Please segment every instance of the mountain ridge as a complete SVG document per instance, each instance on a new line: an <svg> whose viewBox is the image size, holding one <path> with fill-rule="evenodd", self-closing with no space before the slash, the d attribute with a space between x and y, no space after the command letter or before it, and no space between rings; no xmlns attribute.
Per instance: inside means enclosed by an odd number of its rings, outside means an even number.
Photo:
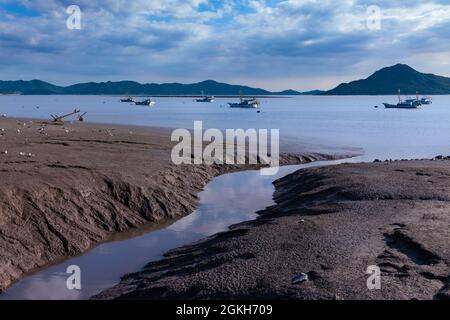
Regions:
<svg viewBox="0 0 450 320"><path fill-rule="evenodd" d="M274 92L259 88L255 88L242 85L236 85L218 82L213 80L207 80L200 82L190 84L174 83L165 83L161 84L153 83L148 83L142 84L138 82L128 80L112 82L113 81L101 82L91 82L79 83L63 87L59 86L40 80L35 79L28 81L21 80L13 81L0 81L0 93L5 94L20 93L26 95L50 95L54 94L93 95L198 95L204 92L208 94L219 95L235 95L241 92L247 95L298 95L302 93L294 90L287 90L278 92Z"/></svg>
<svg viewBox="0 0 450 320"><path fill-rule="evenodd" d="M36 79L28 81L21 80L11 81L0 81L0 94L20 93L26 95L52 95L56 94L65 95L166 95L180 96L185 95L198 95L203 92L210 95L235 95L241 92L247 95L376 95L394 95L400 89L403 94L414 94L418 91L422 94L450 94L450 78L429 73L422 73L405 64L397 64L392 66L382 68L371 75L367 78L340 84L332 90L325 91L317 90L302 92L291 90L276 92L248 86L230 84L209 80L189 84L177 83L148 83L142 84L138 82L129 80L120 81L94 82L79 83L67 86L60 86Z"/></svg>
<svg viewBox="0 0 450 320"><path fill-rule="evenodd" d="M380 69L367 78L346 83L342 83L335 88L331 90L320 93L320 95L387 95L396 94L400 89L403 94L415 94L419 92L423 94L450 94L450 78L436 75L429 73L422 73L405 64L398 64Z"/></svg>

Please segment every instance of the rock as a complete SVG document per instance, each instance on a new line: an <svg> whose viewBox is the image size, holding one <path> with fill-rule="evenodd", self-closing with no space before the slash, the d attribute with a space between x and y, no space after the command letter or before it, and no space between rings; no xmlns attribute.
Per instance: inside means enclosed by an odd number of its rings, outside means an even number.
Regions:
<svg viewBox="0 0 450 320"><path fill-rule="evenodd" d="M308 275L305 273L300 273L296 275L292 278L292 284L299 284L308 281L309 279Z"/></svg>

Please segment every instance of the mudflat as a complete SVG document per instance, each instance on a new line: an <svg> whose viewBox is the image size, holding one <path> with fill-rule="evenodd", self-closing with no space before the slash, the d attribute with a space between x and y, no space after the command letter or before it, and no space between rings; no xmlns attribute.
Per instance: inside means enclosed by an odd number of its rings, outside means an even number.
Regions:
<svg viewBox="0 0 450 320"><path fill-rule="evenodd" d="M99 243L107 240L119 233L136 229L182 217L193 212L198 203L197 195L213 177L227 172L255 168L260 165L184 165L176 166L169 160L173 144L170 140L171 130L167 129L77 123L60 125L37 120L0 118L0 292L29 272L68 257L82 253ZM311 153L281 154L281 164L293 164L337 158L336 156Z"/></svg>
<svg viewBox="0 0 450 320"><path fill-rule="evenodd" d="M118 285L93 298L100 299L331 299L450 299L450 160L440 157L439 160L404 161L350 164L300 170L275 182L275 205L261 212L259 219L233 226L230 230L194 244L168 252L163 260L149 263L142 271L125 276ZM376 266L381 272L379 289L367 271Z"/></svg>

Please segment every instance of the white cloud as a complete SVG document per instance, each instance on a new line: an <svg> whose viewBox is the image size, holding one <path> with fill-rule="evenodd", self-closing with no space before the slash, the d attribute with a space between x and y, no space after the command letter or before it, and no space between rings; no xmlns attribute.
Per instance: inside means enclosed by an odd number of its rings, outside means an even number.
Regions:
<svg viewBox="0 0 450 320"><path fill-rule="evenodd" d="M345 73L350 77L360 77L379 67L399 62L418 61L427 71L426 57L436 57L436 48L442 52L450 51L447 34L450 23L450 4L437 1L400 1L377 1L382 13L381 30L371 31L366 27L367 8L373 1L290 0L280 1L234 0L215 1L209 0L99 0L40 0L36 1L24 0L15 1L38 13L37 16L24 16L1 8L1 4L12 3L7 0L0 0L0 58L5 78L15 78L20 74L27 78L36 76L59 83L69 83L78 81L130 79L153 82L174 80L184 82L211 78L232 82L236 79L251 84L267 83L268 88L280 89L287 88L286 79L296 79L294 89L310 89L340 79ZM78 4L82 10L82 31L70 31L65 28L65 8L70 4ZM450 74L449 65L429 61L429 71ZM313 73L315 81L301 82L305 76Z"/></svg>

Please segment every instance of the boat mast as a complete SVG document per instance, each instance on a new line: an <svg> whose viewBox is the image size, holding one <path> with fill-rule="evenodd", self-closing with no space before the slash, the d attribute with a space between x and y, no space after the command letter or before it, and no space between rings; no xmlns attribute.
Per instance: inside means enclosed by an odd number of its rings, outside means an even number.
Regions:
<svg viewBox="0 0 450 320"><path fill-rule="evenodd" d="M401 103L401 91L402 90L398 89L398 95L399 103Z"/></svg>

